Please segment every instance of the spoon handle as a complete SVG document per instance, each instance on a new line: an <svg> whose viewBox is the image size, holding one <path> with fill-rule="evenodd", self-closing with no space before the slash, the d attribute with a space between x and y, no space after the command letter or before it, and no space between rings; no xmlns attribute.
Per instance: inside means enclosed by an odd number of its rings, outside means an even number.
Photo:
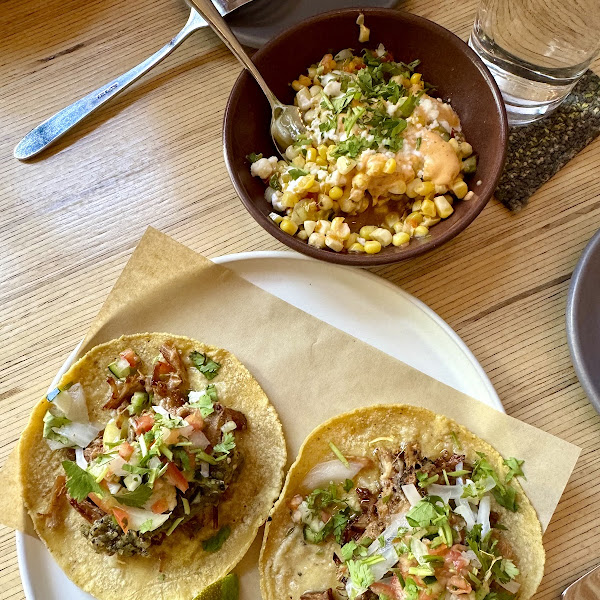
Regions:
<svg viewBox="0 0 600 600"><path fill-rule="evenodd" d="M262 76L229 27L210 0L188 0L197 10L234 55L253 76L261 88L273 108L281 106L281 104L264 80Z"/></svg>
<svg viewBox="0 0 600 600"><path fill-rule="evenodd" d="M115 97L149 71L166 57L176 48L192 33L206 24L193 11L183 29L169 42L146 60L124 74L94 91L55 114L28 133L19 143L14 150L14 157L20 160L26 160L35 156L52 144L88 116Z"/></svg>

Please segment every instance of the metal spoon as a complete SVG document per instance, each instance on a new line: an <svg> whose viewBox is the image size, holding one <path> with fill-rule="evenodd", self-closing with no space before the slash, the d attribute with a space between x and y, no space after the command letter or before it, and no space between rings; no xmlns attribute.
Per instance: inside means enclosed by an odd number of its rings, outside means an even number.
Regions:
<svg viewBox="0 0 600 600"><path fill-rule="evenodd" d="M295 106L282 104L273 93L224 20L209 0L188 0L197 10L234 55L251 74L261 88L271 106L272 112L270 131L274 143L281 155L285 157L285 151L305 130L299 109Z"/></svg>

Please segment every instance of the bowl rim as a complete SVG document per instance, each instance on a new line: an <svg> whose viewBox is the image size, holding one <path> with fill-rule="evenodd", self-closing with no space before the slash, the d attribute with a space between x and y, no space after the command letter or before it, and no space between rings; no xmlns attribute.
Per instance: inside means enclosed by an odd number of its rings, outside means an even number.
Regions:
<svg viewBox="0 0 600 600"><path fill-rule="evenodd" d="M415 238L403 252L381 252L373 255L363 254L337 253L325 248L321 249L311 246L306 242L284 232L266 215L253 202L238 179L237 174L230 162L228 154L233 151L231 131L235 124L231 115L233 100L244 79L251 76L243 68L236 79L229 95L225 109L222 132L224 157L228 173L238 196L249 213L265 230L285 245L303 254L325 261L354 266L373 266L397 263L422 255L442 245L466 229L480 213L493 195L501 176L506 158L509 132L507 114L500 90L489 70L472 48L454 33L442 26L424 17L398 9L374 8L344 8L321 13L303 21L285 30L272 39L253 55L252 59L255 63L274 46L291 34L323 19L351 14L363 13L368 20L368 14L398 18L409 24L417 24L434 31L450 43L460 48L478 69L491 91L499 117L501 153L498 170L493 180L486 185L488 192L470 201L476 208L451 226L437 238L421 241Z"/></svg>

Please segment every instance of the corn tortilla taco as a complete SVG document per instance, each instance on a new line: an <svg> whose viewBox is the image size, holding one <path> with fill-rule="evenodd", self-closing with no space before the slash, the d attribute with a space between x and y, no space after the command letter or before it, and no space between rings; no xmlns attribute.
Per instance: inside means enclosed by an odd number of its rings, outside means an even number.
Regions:
<svg viewBox="0 0 600 600"><path fill-rule="evenodd" d="M335 417L312 432L302 446L267 525L260 558L261 588L264 600L527 600L534 594L542 578L545 558L541 528L536 513L518 482L523 461L512 458L504 459L488 444L452 420L422 408L403 405L369 406Z"/></svg>
<svg viewBox="0 0 600 600"><path fill-rule="evenodd" d="M285 442L279 417L256 380L231 353L188 338L164 334L149 333L125 336L93 348L67 371L56 389L35 407L18 449L25 503L37 532L65 573L81 588L101 600L137 600L155 598L190 600L199 592L228 573L246 552L280 492L286 458Z"/></svg>

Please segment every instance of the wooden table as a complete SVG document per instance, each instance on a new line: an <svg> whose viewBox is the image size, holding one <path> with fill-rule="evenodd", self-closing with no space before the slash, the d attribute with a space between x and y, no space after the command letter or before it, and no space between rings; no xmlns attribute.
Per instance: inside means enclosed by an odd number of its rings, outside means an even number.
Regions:
<svg viewBox="0 0 600 600"><path fill-rule="evenodd" d="M209 257L235 252L282 249L244 210L227 176L222 154L221 125L227 95L241 67L210 31L200 31L151 74L41 158L25 165L12 158L12 148L27 131L56 111L144 59L174 35L187 19L187 8L177 0L4 0L0 14L0 199L0 337L3 356L0 384L0 463L5 461L25 424L29 410L43 394L56 371L85 332L148 224ZM554 599L564 587L600 561L600 420L580 387L571 364L565 334L565 301L571 273L585 244L600 225L600 139L595 140L534 196L528 208L515 216L494 200L464 233L440 249L407 264L373 270L423 300L443 317L469 346L490 377L509 414L581 446L584 450L545 537L548 569L536 599ZM406 0L405 8L442 24L466 39L474 16L475 0ZM18 571L13 531L0 528L0 599L24 598Z"/></svg>

